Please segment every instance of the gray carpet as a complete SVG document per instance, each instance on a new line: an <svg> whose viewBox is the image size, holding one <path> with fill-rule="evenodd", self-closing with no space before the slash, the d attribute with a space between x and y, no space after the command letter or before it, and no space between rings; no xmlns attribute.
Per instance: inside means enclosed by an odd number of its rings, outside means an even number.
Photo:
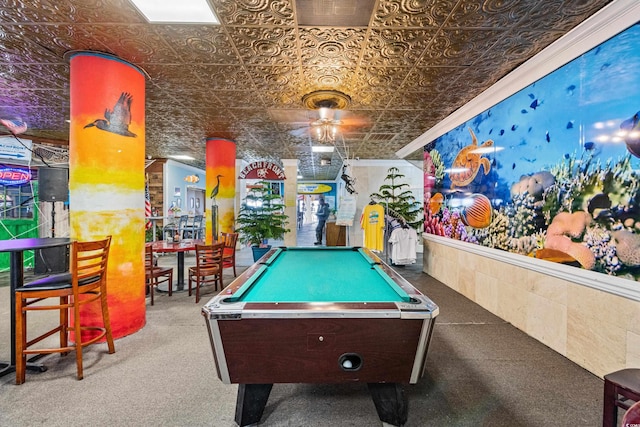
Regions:
<svg viewBox="0 0 640 427"><path fill-rule="evenodd" d="M136 334L116 340L116 354L108 355L105 343L92 346L85 353L85 379L75 380L75 360L73 354L63 357L52 355L41 360L49 369L43 373L28 372L25 385L15 386L13 374L0 377L0 426L233 426L237 385L223 385L216 376L212 353L200 308L212 296L205 294L200 304L183 292L172 295L158 294L153 307L147 305L147 325ZM400 273L439 305L440 309L428 358L426 376L417 384L406 387L409 399L409 426L600 426L601 421L603 381L423 273L419 264L396 268ZM377 426L381 424L365 384L319 385L310 384L275 384L260 425L269 426ZM9 357L8 289L5 285L0 292L0 359L5 360ZM176 262L171 256L164 256L161 263ZM239 264L249 265L250 261L241 257ZM225 284L232 279L227 272Z"/></svg>

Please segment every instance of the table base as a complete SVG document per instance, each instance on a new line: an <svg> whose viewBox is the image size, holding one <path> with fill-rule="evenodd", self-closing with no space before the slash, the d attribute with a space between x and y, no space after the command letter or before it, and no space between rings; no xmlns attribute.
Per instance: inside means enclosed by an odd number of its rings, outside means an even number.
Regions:
<svg viewBox="0 0 640 427"><path fill-rule="evenodd" d="M408 400L402 385L398 383L368 383L368 387L379 417L383 425L398 426L404 426L408 418ZM235 417L236 423L240 426L257 425L261 419L272 388L274 384L239 384L236 406Z"/></svg>
<svg viewBox="0 0 640 427"><path fill-rule="evenodd" d="M33 372L46 372L48 368L40 363L34 363L35 361L44 356L43 354L41 355L37 355L28 360L26 365L26 369ZM9 362L4 361L0 361L0 377L10 374L15 372L15 365L13 365Z"/></svg>

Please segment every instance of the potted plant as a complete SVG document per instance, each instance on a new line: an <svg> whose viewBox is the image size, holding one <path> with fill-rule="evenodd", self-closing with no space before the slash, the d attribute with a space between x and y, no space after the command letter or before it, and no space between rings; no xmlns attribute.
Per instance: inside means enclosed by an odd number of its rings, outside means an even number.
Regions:
<svg viewBox="0 0 640 427"><path fill-rule="evenodd" d="M280 202L281 196L272 193L270 182L260 181L249 190L241 205L236 221L236 230L239 234L241 243L250 244L253 251L254 261L256 261L270 249L268 239L283 239L285 233L290 231L287 227L288 218L284 211L285 206Z"/></svg>

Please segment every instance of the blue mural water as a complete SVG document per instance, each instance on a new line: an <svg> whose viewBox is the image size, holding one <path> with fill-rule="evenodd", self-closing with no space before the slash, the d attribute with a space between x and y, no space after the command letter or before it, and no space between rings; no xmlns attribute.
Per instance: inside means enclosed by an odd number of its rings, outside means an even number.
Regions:
<svg viewBox="0 0 640 427"><path fill-rule="evenodd" d="M640 278L640 74L640 25L636 24L628 29L428 144L424 148L425 172L425 231L434 234L636 280Z"/></svg>

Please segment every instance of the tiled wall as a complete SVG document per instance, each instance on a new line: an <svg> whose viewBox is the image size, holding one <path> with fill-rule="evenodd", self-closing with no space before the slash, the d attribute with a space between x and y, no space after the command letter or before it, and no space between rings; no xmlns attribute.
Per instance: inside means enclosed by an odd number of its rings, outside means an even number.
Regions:
<svg viewBox="0 0 640 427"><path fill-rule="evenodd" d="M548 275L526 268L465 251L429 240L424 241L424 272L430 275L541 342L599 377L611 372L628 367L640 367L640 302Z"/></svg>

